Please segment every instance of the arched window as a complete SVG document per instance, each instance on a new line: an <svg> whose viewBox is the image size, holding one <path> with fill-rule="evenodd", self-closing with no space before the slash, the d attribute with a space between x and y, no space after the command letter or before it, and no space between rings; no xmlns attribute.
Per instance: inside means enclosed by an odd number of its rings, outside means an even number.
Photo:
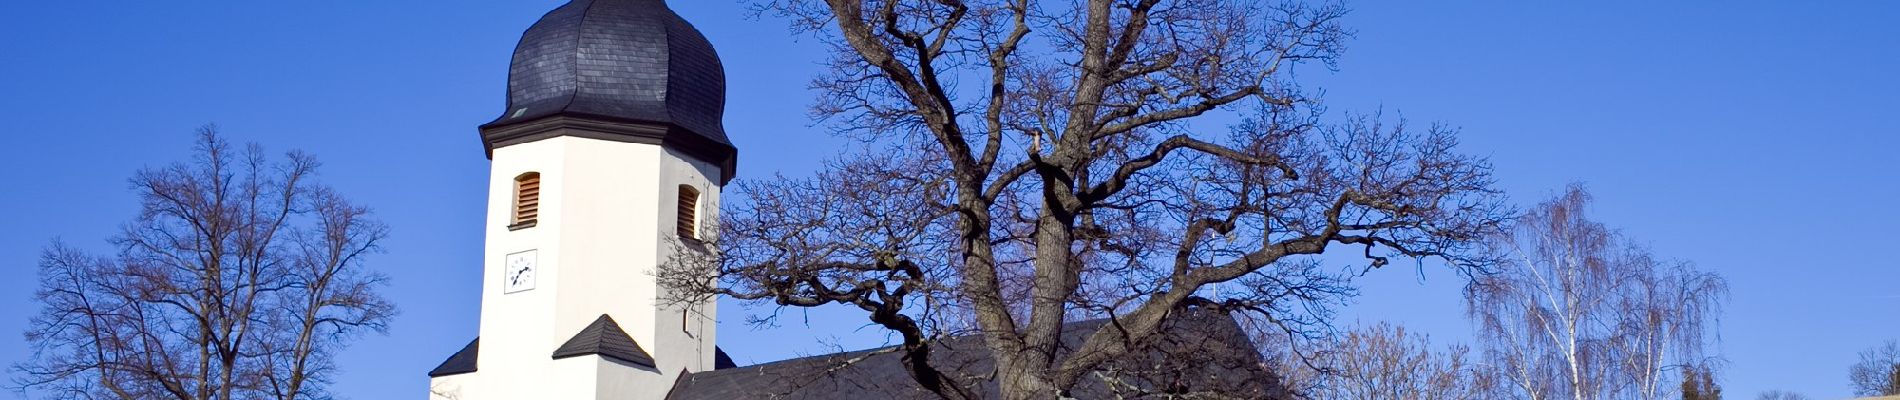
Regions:
<svg viewBox="0 0 1900 400"><path fill-rule="evenodd" d="M520 229L534 226L538 217L539 194L540 184L540 174L536 172L527 172L515 178L513 223L509 225L511 229Z"/></svg>
<svg viewBox="0 0 1900 400"><path fill-rule="evenodd" d="M697 208L699 197L699 190L689 185L680 185L678 192L678 205L677 228L679 237L683 239L698 239L697 230Z"/></svg>

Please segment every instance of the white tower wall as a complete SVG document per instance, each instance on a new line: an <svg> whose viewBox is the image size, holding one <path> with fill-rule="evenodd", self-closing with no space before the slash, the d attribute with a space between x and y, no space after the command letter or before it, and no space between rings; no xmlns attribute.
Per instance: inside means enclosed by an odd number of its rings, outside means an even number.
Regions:
<svg viewBox="0 0 1900 400"><path fill-rule="evenodd" d="M710 303L688 307L660 305L654 267L671 259L671 252L684 248L675 234L679 185L690 185L700 190L699 225L715 220L719 202L718 168L657 145L586 138L565 134L545 139L493 149L484 256L478 371L432 379L432 399L480 400L501 399L663 399L680 372L713 370L715 305ZM552 352L603 314L610 315L655 361L653 368L593 355L553 360ZM512 230L515 178L526 172L540 173L540 211L535 226ZM538 272L533 290L503 293L507 255L531 250L536 252Z"/></svg>

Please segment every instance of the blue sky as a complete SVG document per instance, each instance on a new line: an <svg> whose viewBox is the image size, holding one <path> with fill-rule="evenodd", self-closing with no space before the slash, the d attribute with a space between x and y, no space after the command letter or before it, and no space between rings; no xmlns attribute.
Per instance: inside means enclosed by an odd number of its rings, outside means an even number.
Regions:
<svg viewBox="0 0 1900 400"><path fill-rule="evenodd" d="M1358 1L1347 23L1359 31L1337 73L1307 73L1335 111L1387 109L1419 122L1439 121L1463 128L1464 151L1491 156L1504 189L1520 203L1534 202L1574 180L1588 183L1597 196L1597 216L1668 257L1695 261L1732 279L1733 297L1723 321L1721 349L1731 363L1723 378L1727 392L1746 399L1766 389L1787 389L1823 398L1847 397L1846 369L1860 350L1900 336L1900 266L1889 253L1900 179L1893 153L1899 142L1900 2L1594 2L1584 3ZM391 0L339 2L7 2L0 5L0 136L10 145L0 160L0 209L12 210L11 227L0 234L0 310L0 361L17 362L29 353L19 333L35 308L31 298L37 251L55 237L95 248L136 210L125 180L135 169L186 158L194 127L216 122L234 139L312 152L325 161L324 179L373 208L395 229L388 251L374 263L396 279L387 292L403 310L389 335L364 338L342 356L336 392L356 399L421 398L427 371L475 335L486 164L474 127L501 112L508 56L521 31L561 0L421 3ZM741 151L740 179L806 173L843 145L807 119L805 82L817 71L818 45L789 35L782 20L749 21L742 3L725 0L673 1L675 9L698 26L721 51L731 80L726 127ZM1393 320L1450 342L1468 339L1454 275L1429 267L1380 270L1360 280L1364 294L1339 322ZM885 339L853 314L818 310L777 330L756 331L742 324L745 309L724 306L720 341L742 364L879 344Z"/></svg>

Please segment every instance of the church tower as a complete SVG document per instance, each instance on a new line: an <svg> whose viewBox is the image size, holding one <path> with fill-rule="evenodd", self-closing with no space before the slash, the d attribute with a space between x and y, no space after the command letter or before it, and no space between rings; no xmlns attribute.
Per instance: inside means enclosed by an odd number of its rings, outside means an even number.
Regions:
<svg viewBox="0 0 1900 400"><path fill-rule="evenodd" d="M663 0L574 0L546 14L525 32L511 58L505 113L478 129L491 164L478 338L431 372L431 399L483 400L498 399L663 399L680 374L715 369L715 303L678 306L662 304L654 270L678 251L703 251L700 240L718 208L721 187L733 177L737 154L722 129L725 88L723 66L707 39L667 7Z"/></svg>

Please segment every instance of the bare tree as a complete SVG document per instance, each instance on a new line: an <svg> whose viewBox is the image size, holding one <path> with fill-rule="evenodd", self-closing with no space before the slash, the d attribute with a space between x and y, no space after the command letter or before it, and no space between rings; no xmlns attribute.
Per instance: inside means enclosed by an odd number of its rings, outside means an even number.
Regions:
<svg viewBox="0 0 1900 400"><path fill-rule="evenodd" d="M1762 393L1757 396L1756 400L1810 400L1810 397L1797 393L1780 390L1771 390Z"/></svg>
<svg viewBox="0 0 1900 400"><path fill-rule="evenodd" d="M1859 353L1860 361L1850 367L1849 377L1856 394L1866 396L1883 396L1900 395L1900 341L1890 340L1884 344Z"/></svg>
<svg viewBox="0 0 1900 400"><path fill-rule="evenodd" d="M1623 394L1643 399L1661 399L1667 395L1667 368L1678 367L1698 375L1706 393L1720 394L1713 377L1718 360L1704 353L1714 339L1710 327L1718 320L1728 289L1726 280L1718 274L1698 270L1690 263L1660 261L1644 248L1626 249L1619 262L1621 278L1616 292L1617 330L1607 341L1608 356L1617 361L1617 371L1629 380Z"/></svg>
<svg viewBox="0 0 1900 400"><path fill-rule="evenodd" d="M1587 194L1575 186L1563 196L1540 205L1520 219L1511 233L1499 237L1498 246L1516 262L1495 275L1483 277L1469 285L1467 300L1471 316L1478 322L1480 338L1485 340L1490 356L1527 398L1538 400L1562 395L1581 400L1603 396L1602 389L1588 384L1609 382L1605 369L1591 363L1587 347L1597 343L1594 339L1612 336L1615 316L1612 296L1602 294L1616 287L1617 278L1609 260L1614 244L1613 234L1605 226L1585 219L1581 209L1588 203Z"/></svg>
<svg viewBox="0 0 1900 400"><path fill-rule="evenodd" d="M96 255L56 242L47 249L40 263L39 314L32 319L26 338L35 348L32 358L15 366L22 388L65 398L174 399L328 398L324 387L336 367L330 362L334 352L365 331L383 331L395 308L375 292L385 277L366 268L364 256L376 252L387 231L369 212L314 180L317 160L296 151L274 161L257 144L234 150L210 126L201 130L193 161L140 171L130 182L141 199L140 213L111 242L119 251L110 255Z"/></svg>
<svg viewBox="0 0 1900 400"><path fill-rule="evenodd" d="M1487 262L1476 243L1508 219L1485 160L1458 153L1454 131L1438 125L1421 130L1373 114L1324 123L1316 100L1293 79L1301 65L1331 66L1350 33L1338 24L1346 10L1337 6L1238 0L825 0L759 0L758 10L784 17L834 49L829 72L813 81L820 96L813 111L839 134L861 140L869 151L840 158L814 178L740 182L711 259L673 261L659 273L678 301L699 301L715 294L788 306L853 305L902 338L907 370L923 386L950 398L970 397L972 381L940 373L929 364L929 341L948 334L975 332L997 361L996 383L1003 399L1057 398L1108 361L1141 350L1180 304L1196 296L1300 334L1322 331L1333 305L1352 292L1349 277L1397 258L1441 258L1463 268ZM1101 329L1066 350L1060 343L1066 321L1112 317L1114 329ZM1330 249L1363 256L1369 268L1328 269L1312 257ZM1245 117L1224 132L1210 131L1209 112Z"/></svg>
<svg viewBox="0 0 1900 400"><path fill-rule="evenodd" d="M1538 205L1519 219L1511 231L1493 241L1500 253L1509 255L1511 262L1498 268L1498 273L1476 278L1467 288L1468 313L1477 325L1485 356L1510 382L1519 396L1534 399L1565 397L1576 399L1619 398L1656 399L1667 397L1669 369L1710 364L1713 360L1704 351L1712 339L1709 327L1716 322L1727 293L1727 282L1717 274L1699 271L1685 262L1664 262L1585 214L1591 197L1580 185L1572 185L1562 195Z"/></svg>
<svg viewBox="0 0 1900 400"><path fill-rule="evenodd" d="M1410 399L1428 400L1477 399L1493 398L1495 378L1486 368L1468 362L1468 347L1457 344L1436 349L1425 335L1410 333L1402 326L1380 323L1351 330L1311 360L1294 357L1282 358L1279 369L1292 372L1287 376L1313 381L1288 385L1302 390L1303 397L1318 399L1357 400Z"/></svg>

